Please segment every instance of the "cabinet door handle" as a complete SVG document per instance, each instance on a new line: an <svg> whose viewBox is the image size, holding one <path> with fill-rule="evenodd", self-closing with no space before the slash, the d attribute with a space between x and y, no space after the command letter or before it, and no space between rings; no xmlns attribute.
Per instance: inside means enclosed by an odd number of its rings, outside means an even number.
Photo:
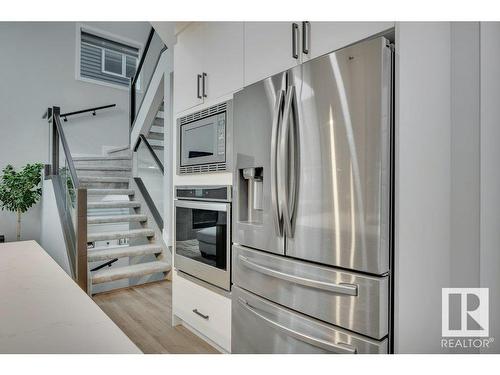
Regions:
<svg viewBox="0 0 500 375"><path fill-rule="evenodd" d="M207 73L203 72L202 74L203 78L202 83L202 95L203 97L207 97L206 87L206 83Z"/></svg>
<svg viewBox="0 0 500 375"><path fill-rule="evenodd" d="M200 80L202 79L202 75L198 74L197 77L197 97L198 99L202 99L202 97L200 93Z"/></svg>
<svg viewBox="0 0 500 375"><path fill-rule="evenodd" d="M296 59L298 59L298 29L299 27L297 23L292 23L292 57Z"/></svg>
<svg viewBox="0 0 500 375"><path fill-rule="evenodd" d="M209 318L209 315L205 315L200 312L196 309L193 309L192 312L196 314L206 320L210 319Z"/></svg>
<svg viewBox="0 0 500 375"><path fill-rule="evenodd" d="M306 21L302 22L302 50L304 54L309 54L310 46L310 22Z"/></svg>

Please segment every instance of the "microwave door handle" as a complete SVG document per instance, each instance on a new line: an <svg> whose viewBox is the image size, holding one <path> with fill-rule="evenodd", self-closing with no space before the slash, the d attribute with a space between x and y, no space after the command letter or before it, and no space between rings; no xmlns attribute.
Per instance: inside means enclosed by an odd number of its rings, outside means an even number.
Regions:
<svg viewBox="0 0 500 375"><path fill-rule="evenodd" d="M197 77L197 97L198 99L202 99L202 95L200 93L201 84L200 82L202 78L202 75L198 74Z"/></svg>
<svg viewBox="0 0 500 375"><path fill-rule="evenodd" d="M248 311L260 319L271 327L281 332L298 340L330 352L342 354L356 354L357 350L355 347L346 343L338 342L335 343L320 339L304 333L299 332L275 321L258 312L256 308L248 303L245 299L239 297L238 302Z"/></svg>
<svg viewBox="0 0 500 375"><path fill-rule="evenodd" d="M279 169L278 166L278 139L280 124L282 102L283 102L285 93L283 89L280 89L276 101L273 118L271 138L271 156L270 160L271 166L271 203L275 227L277 235L281 237L283 235L282 220L282 214L280 209L278 187L279 189L278 178Z"/></svg>

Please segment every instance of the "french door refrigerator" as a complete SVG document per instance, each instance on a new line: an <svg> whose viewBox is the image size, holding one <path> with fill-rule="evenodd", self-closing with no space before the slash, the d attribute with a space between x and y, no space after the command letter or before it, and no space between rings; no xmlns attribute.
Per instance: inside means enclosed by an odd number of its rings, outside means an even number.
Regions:
<svg viewBox="0 0 500 375"><path fill-rule="evenodd" d="M234 193L232 271L232 353L389 353L390 321L390 292L392 168L392 50L389 41L382 36L343 49L310 61L245 88L234 96L234 163L233 185Z"/></svg>

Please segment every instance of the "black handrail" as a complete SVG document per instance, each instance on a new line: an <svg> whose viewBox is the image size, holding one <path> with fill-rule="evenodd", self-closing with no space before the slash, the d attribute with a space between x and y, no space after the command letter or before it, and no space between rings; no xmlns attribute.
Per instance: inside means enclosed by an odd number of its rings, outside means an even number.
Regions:
<svg viewBox="0 0 500 375"><path fill-rule="evenodd" d="M136 109L137 105L136 100L136 85L140 75L151 44L153 38L156 32L152 26L149 34L138 65L136 71L134 75L130 81L130 120L130 128L133 128L136 116ZM162 53L167 49L167 46L163 44L164 46L160 51L156 62L153 71L155 71ZM148 89L151 82L150 80L144 90L146 93ZM143 99L138 107L141 108Z"/></svg>
<svg viewBox="0 0 500 375"><path fill-rule="evenodd" d="M59 116L64 118L78 114L89 112L93 112L93 115L97 114L95 113L96 111L114 107L116 107L116 104L110 104L108 105L107 105L80 110L72 112L61 114ZM52 108L48 108L48 110L43 114L42 119L50 118L52 113Z"/></svg>
<svg viewBox="0 0 500 375"><path fill-rule="evenodd" d="M164 167L162 163L154 151L152 147L149 143L146 138L143 134L140 134L137 142L134 148L134 152L136 152L142 140L146 146L149 152L153 158L159 169L161 170L162 174L164 174Z"/></svg>
<svg viewBox="0 0 500 375"><path fill-rule="evenodd" d="M92 272L99 270L107 266L110 267L111 267L111 265L117 261L118 261L118 258L115 258L100 265L95 267L90 270Z"/></svg>
<svg viewBox="0 0 500 375"><path fill-rule="evenodd" d="M90 112L95 116L97 111L100 110L116 107L116 104L111 104L107 105L81 110L60 114L60 117L64 117L64 121L67 121L67 117L79 114Z"/></svg>

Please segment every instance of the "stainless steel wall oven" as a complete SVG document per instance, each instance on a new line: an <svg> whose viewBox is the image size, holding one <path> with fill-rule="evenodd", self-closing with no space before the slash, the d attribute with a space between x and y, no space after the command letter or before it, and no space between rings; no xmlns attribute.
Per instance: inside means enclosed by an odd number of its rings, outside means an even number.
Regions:
<svg viewBox="0 0 500 375"><path fill-rule="evenodd" d="M231 240L231 186L177 186L176 190L175 211L175 235L174 264L175 268L190 275L226 290L230 290Z"/></svg>

